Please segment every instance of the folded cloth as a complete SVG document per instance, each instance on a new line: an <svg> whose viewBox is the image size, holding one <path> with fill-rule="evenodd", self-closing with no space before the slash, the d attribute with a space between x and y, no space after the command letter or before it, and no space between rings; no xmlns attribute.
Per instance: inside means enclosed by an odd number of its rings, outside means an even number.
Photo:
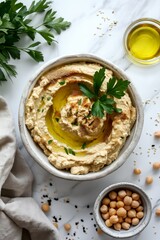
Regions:
<svg viewBox="0 0 160 240"><path fill-rule="evenodd" d="M30 170L20 153L16 146L16 139L14 133L14 128L10 112L9 113L8 107L4 99L0 96L0 240L58 240L59 236L58 231L41 210L39 206L31 196L32 194L32 182L33 178Z"/></svg>

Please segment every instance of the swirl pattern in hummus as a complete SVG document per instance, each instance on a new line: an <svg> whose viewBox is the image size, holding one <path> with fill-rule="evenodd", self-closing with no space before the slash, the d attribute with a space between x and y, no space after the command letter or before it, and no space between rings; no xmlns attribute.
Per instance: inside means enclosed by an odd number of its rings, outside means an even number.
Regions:
<svg viewBox="0 0 160 240"><path fill-rule="evenodd" d="M86 174L89 172L93 172L98 171L105 166L110 164L116 159L128 136L136 118L136 111L127 92L125 94L121 99L114 99L116 102L116 107L122 109L122 113L106 114L102 119L94 116L91 113L91 109L93 102L81 93L78 83L81 82L85 83L88 87L92 87L94 73L102 67L99 64L83 62L68 64L55 68L54 68L43 74L38 80L26 102L26 107L25 111L26 115L26 124L34 140L43 150L48 157L50 163L52 164L58 169L70 171L73 174ZM106 69L105 73L106 77L101 87L102 92L106 90L107 82L112 75L112 71Z"/></svg>

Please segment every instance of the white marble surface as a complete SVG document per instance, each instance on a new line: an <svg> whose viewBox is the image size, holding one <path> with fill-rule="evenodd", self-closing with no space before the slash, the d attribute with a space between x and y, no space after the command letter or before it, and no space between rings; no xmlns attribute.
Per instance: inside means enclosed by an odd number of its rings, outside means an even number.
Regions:
<svg viewBox="0 0 160 240"><path fill-rule="evenodd" d="M119 1L113 0L83 0L79 1L71 0L55 0L52 4L54 9L57 10L59 16L63 16L67 20L72 22L71 28L55 38L58 42L49 47L44 43L41 47L45 57L45 62L55 57L67 54L84 53L92 53L109 60L121 67L130 76L144 103L144 114L145 112L144 126L141 137L134 152L129 157L125 164L112 174L101 179L87 182L66 181L55 177L49 174L44 170L28 155L21 142L18 127L18 107L23 90L28 80L35 70L39 68L43 63L38 64L29 59L27 55L22 55L21 61L14 61L17 67L18 76L12 81L5 82L0 88L0 95L4 96L8 103L13 114L16 128L17 142L24 156L27 160L34 174L34 188L33 195L39 205L49 199L51 200L51 209L47 215L51 221L57 220L61 238L63 240L108 240L115 239L106 236L105 234L99 235L96 231L97 226L93 216L93 204L99 192L105 187L113 183L123 181L133 182L142 187L151 199L153 210L151 221L145 230L140 235L129 239L146 240L160 240L160 218L155 216L155 208L160 205L160 171L156 171L152 169L152 163L156 161L160 161L160 140L154 138L154 132L160 129L160 65L149 67L136 66L127 59L123 47L123 35L126 28L133 20L143 17L150 17L160 19L160 0L131 0L123 0ZM154 180L152 185L148 186L145 183L145 178L149 175L153 176ZM142 169L142 174L138 176L133 175L133 169L135 166ZM68 222L72 225L71 231L68 233L63 229L63 224ZM32 0L23 0L25 4L29 5Z"/></svg>

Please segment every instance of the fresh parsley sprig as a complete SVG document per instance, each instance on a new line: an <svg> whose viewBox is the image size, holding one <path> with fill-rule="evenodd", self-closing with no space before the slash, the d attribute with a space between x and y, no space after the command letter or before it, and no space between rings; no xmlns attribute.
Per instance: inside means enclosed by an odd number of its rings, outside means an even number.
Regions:
<svg viewBox="0 0 160 240"><path fill-rule="evenodd" d="M42 43L34 40L37 34L38 34L50 45L55 41L54 32L58 34L65 30L69 27L71 23L65 20L61 17L57 18L56 15L56 11L51 10L51 5L52 1L45 0L33 1L28 8L21 2L17 0L6 0L0 3L0 81L6 81L8 78L15 77L17 73L14 65L9 64L9 59L20 59L22 51L26 53L36 61L38 62L43 61L43 54L39 51L34 49ZM26 47L20 47L16 44L26 35L34 42ZM41 23L37 26L33 26L32 19L37 17L38 12L41 19Z"/></svg>
<svg viewBox="0 0 160 240"><path fill-rule="evenodd" d="M100 90L102 84L105 79L105 69L104 67L97 71L96 71L93 77L93 90L92 90L84 84L83 83L79 83L80 90L81 90L84 95L93 100L93 104L91 110L92 115L101 118L103 118L105 112L109 114L111 114L114 112L121 113L122 109L116 108L116 102L114 101L114 97L119 99L123 96L124 96L130 82L127 80L118 79L114 76L108 80L107 84L107 88L104 94Z"/></svg>

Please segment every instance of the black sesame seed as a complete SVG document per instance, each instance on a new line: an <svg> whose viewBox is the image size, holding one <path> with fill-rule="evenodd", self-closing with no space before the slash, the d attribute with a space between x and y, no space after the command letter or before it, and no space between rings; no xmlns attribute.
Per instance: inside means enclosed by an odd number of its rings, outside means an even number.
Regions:
<svg viewBox="0 0 160 240"><path fill-rule="evenodd" d="M51 217L53 218L55 222L58 222L57 218L55 216Z"/></svg>
<svg viewBox="0 0 160 240"><path fill-rule="evenodd" d="M52 200L50 199L47 200L49 206L51 206L51 204Z"/></svg>
<svg viewBox="0 0 160 240"><path fill-rule="evenodd" d="M93 215L92 211L91 213L90 211L90 215Z"/></svg>
<svg viewBox="0 0 160 240"><path fill-rule="evenodd" d="M54 198L55 202L56 201L60 200L58 198Z"/></svg>
<svg viewBox="0 0 160 240"><path fill-rule="evenodd" d="M152 147L155 147L155 145L152 145Z"/></svg>
<svg viewBox="0 0 160 240"><path fill-rule="evenodd" d="M51 186L53 186L53 184L51 183L48 184Z"/></svg>
<svg viewBox="0 0 160 240"><path fill-rule="evenodd" d="M80 222L75 222L75 225L78 225L79 223Z"/></svg>
<svg viewBox="0 0 160 240"><path fill-rule="evenodd" d="M78 208L77 204L76 206L75 204L75 208Z"/></svg>
<svg viewBox="0 0 160 240"><path fill-rule="evenodd" d="M87 209L88 208L91 206L87 205Z"/></svg>
<svg viewBox="0 0 160 240"><path fill-rule="evenodd" d="M43 195L44 198L48 198L48 195Z"/></svg>
<svg viewBox="0 0 160 240"><path fill-rule="evenodd" d="M81 218L81 222L84 222L83 218L82 220Z"/></svg>

